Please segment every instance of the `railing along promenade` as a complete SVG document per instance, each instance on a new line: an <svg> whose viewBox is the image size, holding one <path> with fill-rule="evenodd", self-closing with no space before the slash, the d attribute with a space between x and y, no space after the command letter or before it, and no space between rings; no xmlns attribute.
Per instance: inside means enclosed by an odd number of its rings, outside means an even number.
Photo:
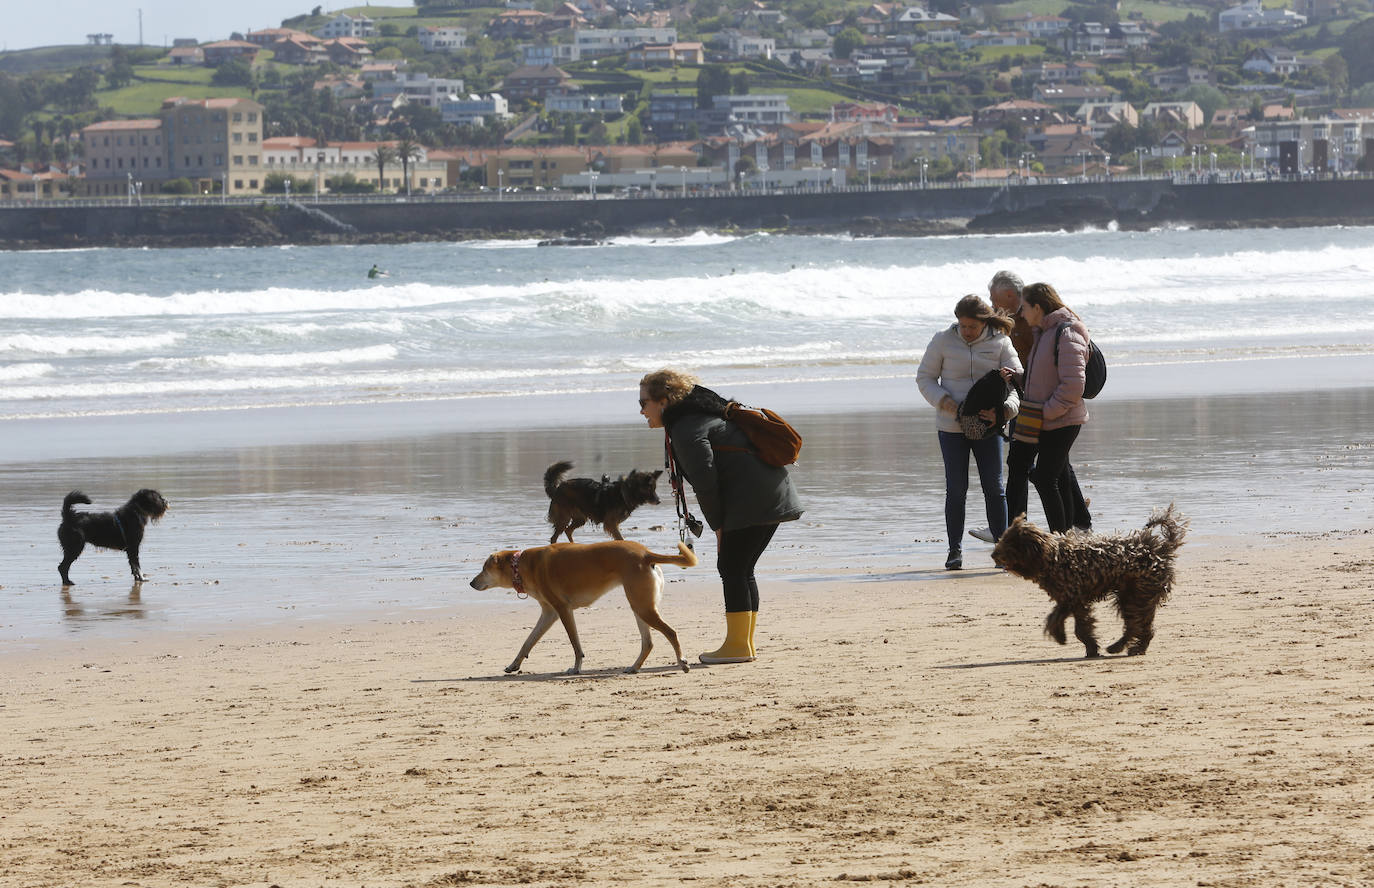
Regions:
<svg viewBox="0 0 1374 888"><path fill-rule="evenodd" d="M593 194L585 190L551 189L546 190L425 192L380 194L318 194L309 193L236 195L169 195L89 198L81 197L35 199L0 197L0 210L48 207L131 207L225 206L256 207L294 203L328 205L472 203L578 201L637 201L669 198L701 200L778 195L853 194L869 192L915 192L948 190L1062 187L1067 185L1138 182L1167 182L1176 186L1360 180L1374 179L1371 173L1268 175L1255 172L1230 170L1141 175L1031 177L950 182L915 182L856 184L843 186L811 185L728 188L703 187L684 190L666 185L637 191L607 189Z"/></svg>

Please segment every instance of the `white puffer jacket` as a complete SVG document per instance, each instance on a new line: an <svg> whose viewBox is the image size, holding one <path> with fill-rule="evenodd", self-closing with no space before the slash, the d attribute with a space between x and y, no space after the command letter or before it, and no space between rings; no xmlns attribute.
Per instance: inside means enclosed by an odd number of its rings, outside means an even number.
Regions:
<svg viewBox="0 0 1374 888"><path fill-rule="evenodd" d="M933 336L921 360L916 374L920 393L937 411L937 426L940 431L963 433L954 414L939 410L941 400L948 395L957 404L961 404L975 382L989 371L1009 366L1020 374L1022 366L1009 337L987 325L980 337L970 344L963 340L957 323ZM1019 399L1014 389L1009 392L1006 404L1007 418L1015 416L1019 407Z"/></svg>

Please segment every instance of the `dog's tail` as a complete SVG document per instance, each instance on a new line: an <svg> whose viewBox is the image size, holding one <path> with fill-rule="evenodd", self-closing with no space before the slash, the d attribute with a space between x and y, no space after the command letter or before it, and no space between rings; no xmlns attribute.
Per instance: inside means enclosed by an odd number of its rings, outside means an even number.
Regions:
<svg viewBox="0 0 1374 888"><path fill-rule="evenodd" d="M64 498L62 510L62 517L64 522L74 520L76 516L73 507L76 504L91 504L92 502L85 494L75 489Z"/></svg>
<svg viewBox="0 0 1374 888"><path fill-rule="evenodd" d="M679 555L665 555L652 552L647 552L645 556L646 562L652 565L663 564L670 564L686 568L694 566L699 562L695 552L683 542L678 543Z"/></svg>
<svg viewBox="0 0 1374 888"><path fill-rule="evenodd" d="M560 461L551 465L546 471L544 475L544 487L547 495L552 499L563 474L573 468L573 463L569 461Z"/></svg>
<svg viewBox="0 0 1374 888"><path fill-rule="evenodd" d="M1172 556L1182 545L1189 526L1188 519L1176 511L1175 504L1171 503L1168 507L1155 510L1145 525L1146 530L1159 528L1161 535L1161 542L1168 555Z"/></svg>

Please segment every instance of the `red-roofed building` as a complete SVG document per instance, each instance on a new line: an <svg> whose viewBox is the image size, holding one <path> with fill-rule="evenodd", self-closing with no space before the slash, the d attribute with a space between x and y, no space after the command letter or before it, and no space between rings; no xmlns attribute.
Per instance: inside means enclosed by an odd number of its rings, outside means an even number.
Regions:
<svg viewBox="0 0 1374 888"><path fill-rule="evenodd" d="M229 40L206 44L201 47L206 65L216 67L232 59L241 58L250 63L255 59L260 49L258 45L245 41Z"/></svg>

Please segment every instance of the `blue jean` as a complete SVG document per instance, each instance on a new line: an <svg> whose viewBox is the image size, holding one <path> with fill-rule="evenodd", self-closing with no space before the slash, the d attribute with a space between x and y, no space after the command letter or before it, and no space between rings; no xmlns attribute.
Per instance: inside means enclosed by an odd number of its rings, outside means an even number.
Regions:
<svg viewBox="0 0 1374 888"><path fill-rule="evenodd" d="M962 551L962 538L964 530L970 454L974 457L977 466L989 528L994 537L1000 537L1007 525L1007 503L1001 475L1002 457L1001 436L993 435L978 441L969 440L963 434L940 431L938 435L944 464L946 485L945 516L950 549Z"/></svg>

